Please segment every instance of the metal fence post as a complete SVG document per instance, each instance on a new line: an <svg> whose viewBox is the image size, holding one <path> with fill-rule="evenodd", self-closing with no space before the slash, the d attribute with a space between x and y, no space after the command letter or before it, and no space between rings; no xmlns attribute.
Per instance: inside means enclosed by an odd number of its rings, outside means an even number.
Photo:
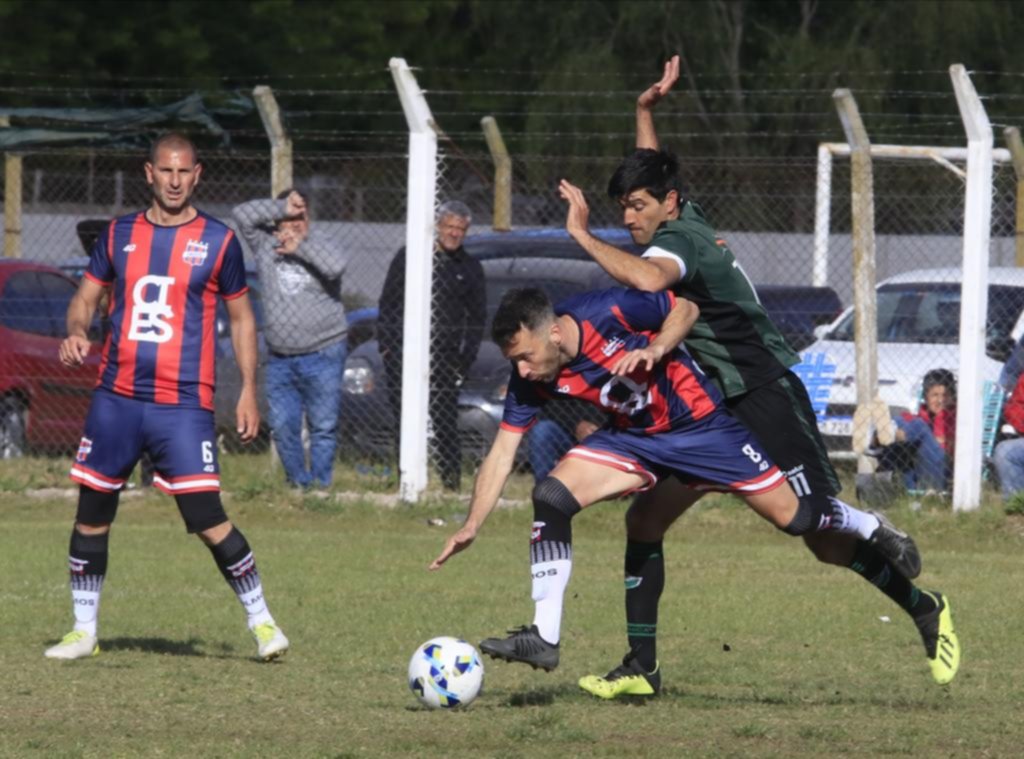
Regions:
<svg viewBox="0 0 1024 759"><path fill-rule="evenodd" d="M4 233L4 257L13 258L21 258L22 247L22 156L8 152L5 156ZM10 127L9 117L0 117L0 127Z"/></svg>
<svg viewBox="0 0 1024 759"><path fill-rule="evenodd" d="M833 97L846 136L851 148L851 188L855 325L857 406L859 412L854 419L863 421L871 404L878 400L877 338L874 195L870 142L853 95L847 88L835 90ZM858 472L867 473L874 471L875 462L863 454L870 441L871 425L855 423L853 431L853 448L857 452Z"/></svg>
<svg viewBox="0 0 1024 759"><path fill-rule="evenodd" d="M980 370L985 348L988 289L989 251L991 228L993 160L993 136L987 114L963 65L954 63L949 70L959 109L968 139L967 178L963 235L963 254L957 422L954 473L953 507L956 511L977 509L980 505L981 467L982 381Z"/></svg>
<svg viewBox="0 0 1024 759"><path fill-rule="evenodd" d="M403 341L402 394L402 417L400 421L400 496L403 501L416 502L427 485L427 412L430 381L430 297L432 290L432 262L434 239L434 212L437 178L437 137L430 109L415 77L403 58L391 58L389 65L409 128L409 152L407 198L406 259Z"/></svg>
<svg viewBox="0 0 1024 759"><path fill-rule="evenodd" d="M495 180L493 222L492 226L495 231L510 231L512 226L511 191L512 174L510 157L498 126L494 118L490 116L486 116L480 121L495 168Z"/></svg>
<svg viewBox="0 0 1024 759"><path fill-rule="evenodd" d="M1015 215L1015 263L1017 267L1024 267L1024 143L1021 138L1020 131L1017 127L1005 127L1004 136L1012 157L1016 180Z"/></svg>

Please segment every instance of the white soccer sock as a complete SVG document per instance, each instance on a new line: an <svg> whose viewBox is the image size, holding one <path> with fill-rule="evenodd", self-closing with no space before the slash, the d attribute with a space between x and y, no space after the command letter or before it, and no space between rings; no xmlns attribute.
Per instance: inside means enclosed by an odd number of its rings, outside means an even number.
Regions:
<svg viewBox="0 0 1024 759"><path fill-rule="evenodd" d="M560 630L564 593L570 579L573 560L569 559L559 559L531 564L532 580L532 597L535 602L535 614L533 623L538 629L540 636L549 643L558 644L560 639Z"/></svg>
<svg viewBox="0 0 1024 759"><path fill-rule="evenodd" d="M83 631L94 637L97 635L99 604L100 600L100 590L84 590L72 589L73 612L75 620L73 630L78 631Z"/></svg>
<svg viewBox="0 0 1024 759"><path fill-rule="evenodd" d="M832 529L837 532L854 534L858 535L861 539L868 540L880 524L879 520L872 514L859 510L837 498L830 497L833 509Z"/></svg>
<svg viewBox="0 0 1024 759"><path fill-rule="evenodd" d="M257 583L255 587L250 590L242 592L236 591L238 597L247 615L247 622L250 630L259 625L268 622L273 622L273 618L270 613L264 597L261 583Z"/></svg>

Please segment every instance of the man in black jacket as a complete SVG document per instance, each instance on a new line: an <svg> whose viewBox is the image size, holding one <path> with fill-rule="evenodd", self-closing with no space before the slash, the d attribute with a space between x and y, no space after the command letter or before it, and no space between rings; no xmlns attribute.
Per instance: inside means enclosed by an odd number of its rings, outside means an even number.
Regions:
<svg viewBox="0 0 1024 759"><path fill-rule="evenodd" d="M471 212L463 202L447 201L437 211L437 238L434 250L431 301L431 332L429 417L432 428L437 466L445 489L459 490L461 475L461 450L458 428L458 391L477 355L486 321L486 296L482 265L466 252L462 243L471 222ZM406 255L402 247L389 265L379 303L379 339L388 385L389 400L395 413L397 435L400 428L401 411L402 353Z"/></svg>

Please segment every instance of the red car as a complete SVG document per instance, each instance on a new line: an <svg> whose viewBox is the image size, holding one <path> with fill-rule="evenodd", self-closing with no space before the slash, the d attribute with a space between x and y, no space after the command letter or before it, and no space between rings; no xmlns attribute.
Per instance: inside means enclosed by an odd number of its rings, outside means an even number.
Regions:
<svg viewBox="0 0 1024 759"><path fill-rule="evenodd" d="M66 334L65 319L68 305L77 288L76 282L52 266L20 259L0 259L0 458L16 458L30 451L73 452L79 443L92 389L96 381L100 356L98 321L90 337L96 342L84 365L72 369L62 365L58 356L59 344Z"/></svg>

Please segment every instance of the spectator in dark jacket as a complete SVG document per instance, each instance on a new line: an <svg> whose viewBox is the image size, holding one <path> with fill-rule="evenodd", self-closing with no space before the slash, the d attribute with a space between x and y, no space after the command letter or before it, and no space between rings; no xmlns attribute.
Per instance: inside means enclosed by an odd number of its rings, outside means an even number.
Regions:
<svg viewBox="0 0 1024 759"><path fill-rule="evenodd" d="M449 201L440 207L436 216L437 238L433 255L431 307L430 386L429 414L437 465L445 489L458 491L461 478L461 449L458 427L458 397L459 389L476 357L481 342L486 319L486 299L484 275L481 264L466 252L462 244L471 222L471 213L466 205L458 201ZM384 363L390 401L395 413L396 427L400 428L401 411L402 357L406 255L403 247L394 257L387 273L379 303L379 343Z"/></svg>

